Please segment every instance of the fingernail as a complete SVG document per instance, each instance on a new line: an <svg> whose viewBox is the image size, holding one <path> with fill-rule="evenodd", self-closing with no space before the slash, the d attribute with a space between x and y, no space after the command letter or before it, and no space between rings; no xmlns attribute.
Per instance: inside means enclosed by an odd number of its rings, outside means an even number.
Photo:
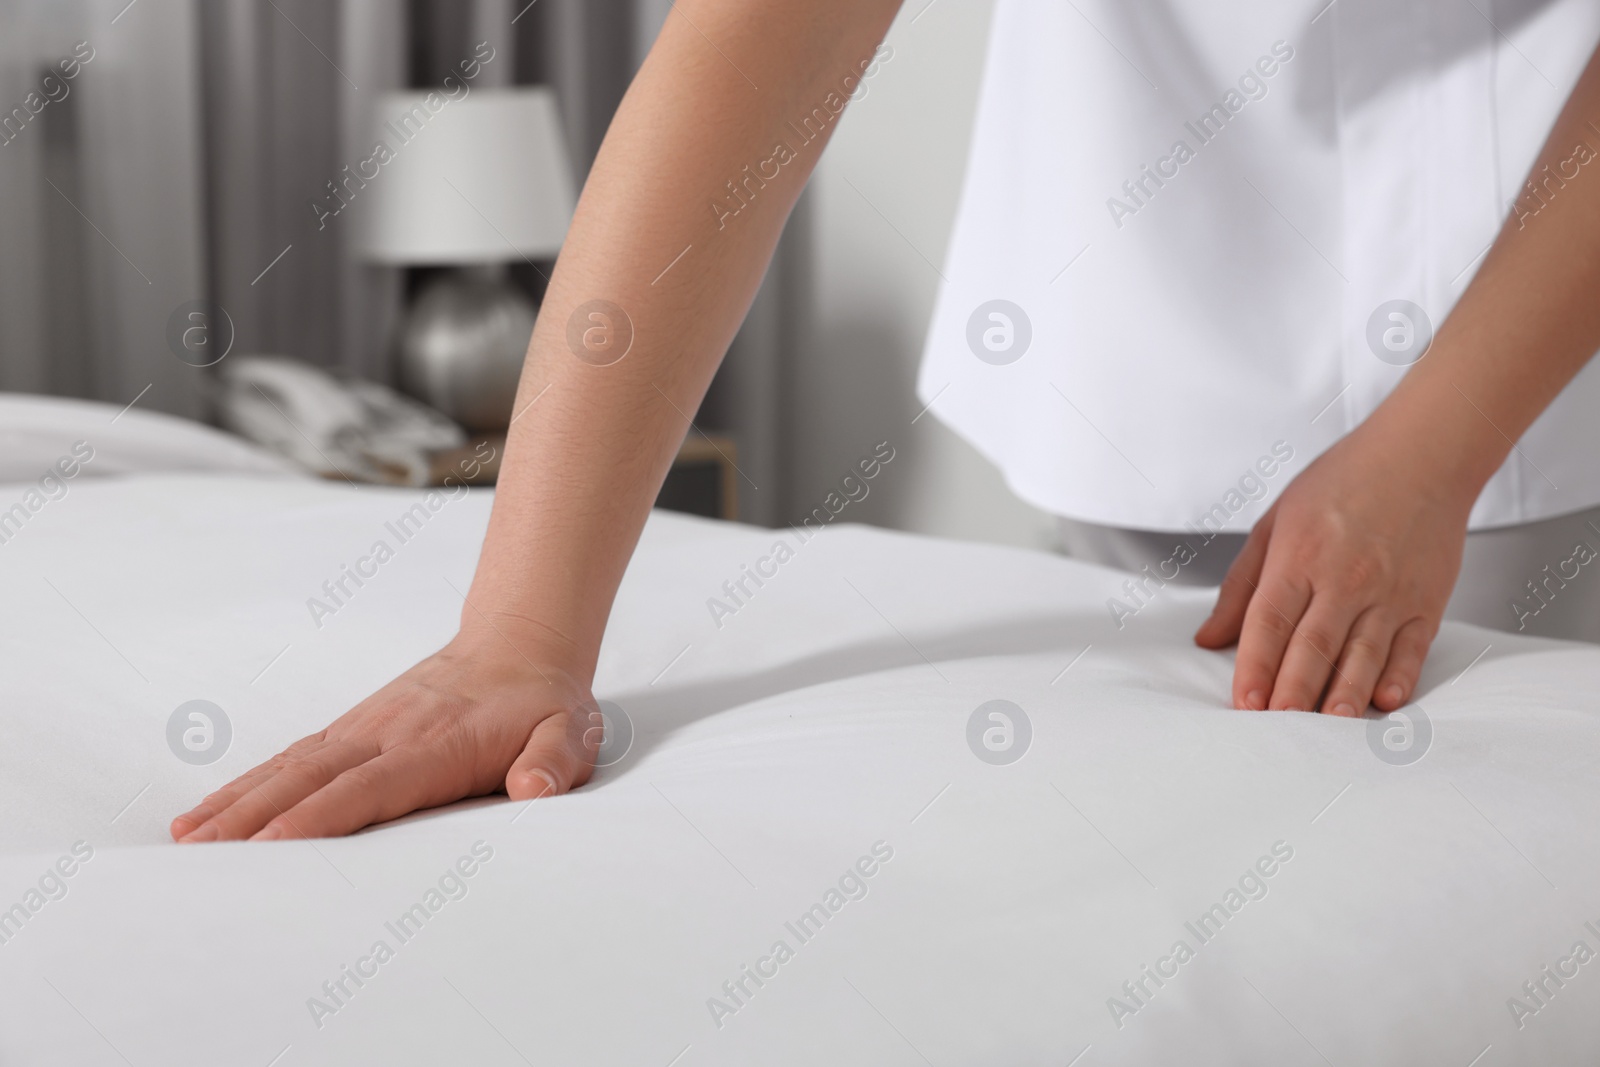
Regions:
<svg viewBox="0 0 1600 1067"><path fill-rule="evenodd" d="M1245 701L1247 709L1252 710L1263 710L1265 706L1266 700L1265 695L1259 690L1253 690L1248 693Z"/></svg>
<svg viewBox="0 0 1600 1067"><path fill-rule="evenodd" d="M252 840L260 841L281 840L284 836L284 832L281 827L274 825L270 825L253 836Z"/></svg>
<svg viewBox="0 0 1600 1067"><path fill-rule="evenodd" d="M1342 702L1333 708L1333 714L1337 716L1351 717L1355 717L1355 709L1350 703Z"/></svg>
<svg viewBox="0 0 1600 1067"><path fill-rule="evenodd" d="M545 790L535 795L535 800L546 796L553 795L558 791L556 783L552 776L543 770L531 767L528 772L531 777L537 778L545 783Z"/></svg>
<svg viewBox="0 0 1600 1067"><path fill-rule="evenodd" d="M215 823L205 825L183 837L180 843L199 843L212 841L218 838L220 831Z"/></svg>
<svg viewBox="0 0 1600 1067"><path fill-rule="evenodd" d="M198 809L179 816L173 820L173 828L179 832L175 836L181 837L199 827L211 818L212 813L208 810Z"/></svg>
<svg viewBox="0 0 1600 1067"><path fill-rule="evenodd" d="M1391 684L1385 691L1385 695L1387 700L1392 703L1399 703L1403 698L1404 692L1401 686L1397 684Z"/></svg>

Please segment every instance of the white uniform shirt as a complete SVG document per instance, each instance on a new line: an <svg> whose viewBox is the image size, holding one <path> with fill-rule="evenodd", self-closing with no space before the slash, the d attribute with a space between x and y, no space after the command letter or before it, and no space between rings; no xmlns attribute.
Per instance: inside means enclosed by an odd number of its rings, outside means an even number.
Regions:
<svg viewBox="0 0 1600 1067"><path fill-rule="evenodd" d="M1000 467L1014 491L1042 509L1081 520L1142 529L1179 529L1193 523L1244 531L1314 457L1360 423L1388 393L1468 284L1513 203L1537 225L1526 173L1600 37L1597 0L1037 0L997 0L965 188L917 388L923 403ZM1600 368L1589 364L1524 436L1472 510L1473 528L1526 522L1600 504ZM1600 159L1573 158L1566 180L1600 182Z"/></svg>

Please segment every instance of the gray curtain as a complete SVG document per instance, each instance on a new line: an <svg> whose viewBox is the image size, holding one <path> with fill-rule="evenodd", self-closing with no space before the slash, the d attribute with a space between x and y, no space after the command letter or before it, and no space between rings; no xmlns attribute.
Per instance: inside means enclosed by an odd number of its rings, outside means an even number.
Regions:
<svg viewBox="0 0 1600 1067"><path fill-rule="evenodd" d="M13 120L0 151L0 389L73 395L125 404L139 397L141 406L194 416L201 409L199 372L176 359L166 344L166 320L176 306L204 296L197 8L185 0L152 0L129 8L125 0L12 0L0 6L0 112ZM45 74L80 43L88 59L62 93L34 113Z"/></svg>
<svg viewBox="0 0 1600 1067"><path fill-rule="evenodd" d="M284 353L380 381L391 380L394 339L404 297L405 271L364 265L350 254L348 216L319 219L309 204L325 194L343 166L359 158L364 109L382 90L438 84L479 41L489 41L497 51L479 86L549 82L559 92L580 181L633 68L631 0L357 0L208 0L202 6L207 177L211 194L207 232L212 292L236 320L240 350Z"/></svg>
<svg viewBox="0 0 1600 1067"><path fill-rule="evenodd" d="M319 220L311 206L345 166L360 159L364 110L383 90L434 84L480 40L498 52L480 84L548 84L557 92L579 182L586 173L624 91L672 7L663 0L136 0L0 0L0 113L22 102L45 68L85 39L96 52L61 103L50 103L0 154L0 389L84 396L145 407L204 418L207 375L175 358L166 340L167 317L183 302L208 298L225 308L234 328L233 352L278 352L379 381L391 381L394 340L405 297L407 272L364 264L351 254L348 216ZM792 227L696 423L738 443L743 518L770 524L788 513L782 495L788 470L782 414L804 259L803 228Z"/></svg>
<svg viewBox="0 0 1600 1067"><path fill-rule="evenodd" d="M235 320L237 351L279 353L383 381L390 377L387 355L399 306L399 272L360 264L348 254L348 217L319 218L310 205L324 196L344 166L357 160L355 139L364 103L385 90L405 86L405 5L398 0L206 0L200 6L204 86L205 159L209 201L207 228L211 294Z"/></svg>

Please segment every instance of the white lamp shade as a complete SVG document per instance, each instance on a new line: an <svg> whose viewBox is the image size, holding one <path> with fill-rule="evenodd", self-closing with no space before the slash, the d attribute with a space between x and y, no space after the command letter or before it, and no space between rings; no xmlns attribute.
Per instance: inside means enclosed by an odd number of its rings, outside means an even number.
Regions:
<svg viewBox="0 0 1600 1067"><path fill-rule="evenodd" d="M340 176L350 194L358 251L365 259L386 264L476 264L555 255L571 220L576 200L571 166L552 92L541 88L477 89L455 100L441 92L383 93L375 109L359 163ZM351 172L365 184L351 187Z"/></svg>

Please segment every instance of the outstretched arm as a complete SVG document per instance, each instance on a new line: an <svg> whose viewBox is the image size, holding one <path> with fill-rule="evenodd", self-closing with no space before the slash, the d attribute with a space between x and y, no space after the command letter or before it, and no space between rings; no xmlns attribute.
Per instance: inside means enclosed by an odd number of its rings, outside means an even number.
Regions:
<svg viewBox="0 0 1600 1067"><path fill-rule="evenodd" d="M1530 175L1540 192L1522 195L1474 279L1426 354L1368 420L1306 470L1257 525L1222 587L1215 610L1196 635L1197 643L1217 648L1239 641L1232 699L1238 708L1316 708L1344 715L1363 715L1370 701L1387 712L1410 700L1459 571L1468 515L1479 493L1519 438L1600 347L1600 54L1597 50L1559 117Z"/></svg>
<svg viewBox="0 0 1600 1067"><path fill-rule="evenodd" d="M330 725L220 790L172 824L173 836L186 841L338 835L421 808L503 788L516 799L563 792L588 780L598 742L589 688L614 595L672 457L759 285L788 214L899 5L897 0L679 0L612 122L586 184L531 341L488 533L456 639Z"/></svg>

